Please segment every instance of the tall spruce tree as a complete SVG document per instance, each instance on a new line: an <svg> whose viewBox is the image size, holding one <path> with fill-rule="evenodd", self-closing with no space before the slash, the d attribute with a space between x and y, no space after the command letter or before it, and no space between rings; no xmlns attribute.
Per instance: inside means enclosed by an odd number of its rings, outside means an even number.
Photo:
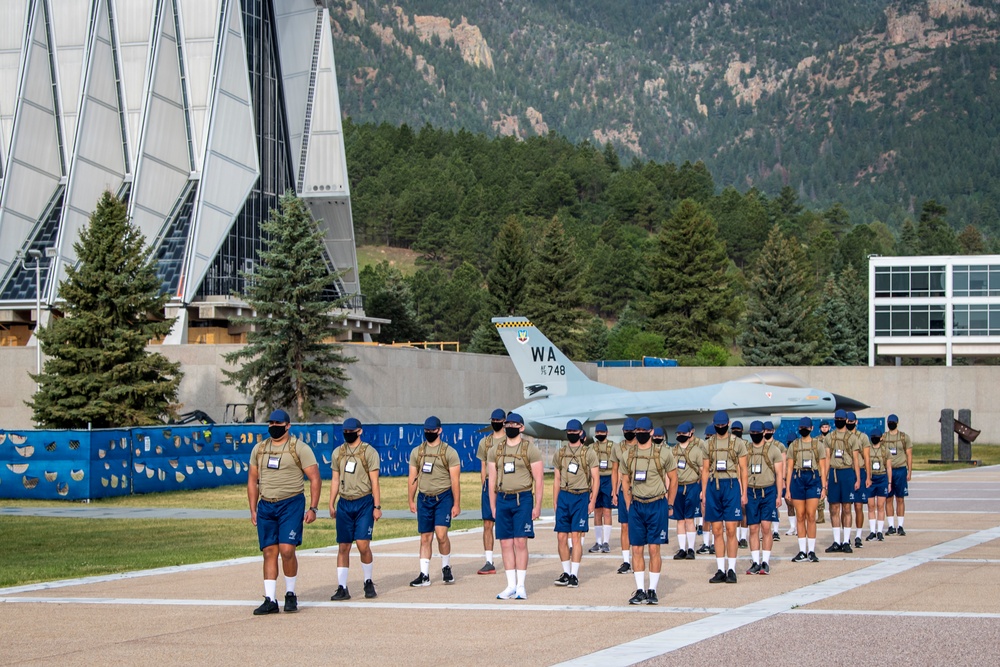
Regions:
<svg viewBox="0 0 1000 667"><path fill-rule="evenodd" d="M857 359L858 364L866 364L868 357L868 334L869 326L867 273L860 273L853 264L849 264L837 277L837 284L847 309L847 317L853 336L854 355Z"/></svg>
<svg viewBox="0 0 1000 667"><path fill-rule="evenodd" d="M473 333L469 349L474 352L493 354L505 354L505 348L490 318L517 315L523 315L528 263L527 259L531 254L522 225L516 217L512 216L506 220L493 243L493 249L490 267L486 276L487 291L486 308L483 320Z"/></svg>
<svg viewBox="0 0 1000 667"><path fill-rule="evenodd" d="M846 303L833 274L830 274L824 284L823 299L819 311L823 319L826 342L820 348L824 351L822 364L840 366L857 365L860 361L857 355L854 332Z"/></svg>
<svg viewBox="0 0 1000 667"><path fill-rule="evenodd" d="M325 342L337 336L339 319L332 313L339 303L323 299L324 292L335 279L328 269L323 250L323 235L303 201L288 192L279 199L279 209L272 210L268 220L260 225L268 240L259 254L260 262L248 285L246 299L255 313L250 317L235 319L233 323L251 325L246 346L223 357L228 363L241 364L235 371L224 371L227 384L250 396L254 409L262 407L267 411L276 408L287 408L301 421L320 415L337 416L344 410L329 401L346 397L349 393L344 365L356 360L342 354L342 346Z"/></svg>
<svg viewBox="0 0 1000 667"><path fill-rule="evenodd" d="M640 270L640 280L647 284L648 294L639 307L654 331L664 337L666 354L673 356L695 355L705 342L724 345L731 340L735 318L740 311L740 304L727 273L730 266L724 243L720 240L715 223L702 205L690 199L682 200L671 218L665 222L657 238L658 252Z"/></svg>
<svg viewBox="0 0 1000 667"><path fill-rule="evenodd" d="M748 310L743 330L738 339L745 363L754 366L810 365L818 363L823 339L822 321L818 314L808 262L800 246L783 235L779 228L774 226L749 278Z"/></svg>
<svg viewBox="0 0 1000 667"><path fill-rule="evenodd" d="M66 267L66 279L59 284L64 316L37 331L46 358L42 373L34 377L40 388L31 401L25 403L33 408L35 422L48 428L125 427L158 423L174 403L182 375L179 363L172 363L161 354L147 351L150 341L167 336L174 320L160 318L168 298L157 276L155 261L140 231L129 222L125 204L108 192L104 193L74 246L80 265Z"/></svg>

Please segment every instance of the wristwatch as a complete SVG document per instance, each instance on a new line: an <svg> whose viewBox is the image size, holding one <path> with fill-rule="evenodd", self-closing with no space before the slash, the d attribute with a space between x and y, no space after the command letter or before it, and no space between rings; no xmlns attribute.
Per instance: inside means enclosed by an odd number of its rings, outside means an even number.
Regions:
<svg viewBox="0 0 1000 667"><path fill-rule="evenodd" d="M309 507L308 510L313 512L316 513L318 512L318 507Z"/></svg>
<svg viewBox="0 0 1000 667"><path fill-rule="evenodd" d="M374 505L373 509L380 510L381 512L381 506L379 505Z"/></svg>

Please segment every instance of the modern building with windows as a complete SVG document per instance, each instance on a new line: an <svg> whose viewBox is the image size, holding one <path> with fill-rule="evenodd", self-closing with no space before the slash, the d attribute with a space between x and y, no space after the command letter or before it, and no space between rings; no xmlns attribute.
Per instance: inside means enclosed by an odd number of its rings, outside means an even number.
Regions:
<svg viewBox="0 0 1000 667"><path fill-rule="evenodd" d="M259 225L289 188L305 200L322 227L331 279L328 298L354 297L353 305L343 312L349 333L376 333L379 321L365 317L359 293L356 254L329 12L321 0L0 0L0 328L11 341L59 308L58 284L77 260L73 246L104 189L127 200L130 217L152 247L164 289L174 296L165 314L179 319L167 342L236 342L238 334L226 326L229 318L247 309L238 296L264 242Z"/></svg>
<svg viewBox="0 0 1000 667"><path fill-rule="evenodd" d="M869 365L873 367L877 356L908 357L943 357L950 367L954 357L1000 357L1000 255L984 256L870 257L869 265Z"/></svg>

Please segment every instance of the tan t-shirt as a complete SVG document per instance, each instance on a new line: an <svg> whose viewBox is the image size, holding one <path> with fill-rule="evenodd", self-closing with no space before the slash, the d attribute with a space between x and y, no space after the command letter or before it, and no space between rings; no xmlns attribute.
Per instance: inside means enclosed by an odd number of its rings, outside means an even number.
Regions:
<svg viewBox="0 0 1000 667"><path fill-rule="evenodd" d="M425 495L435 496L451 489L450 468L460 466L460 460L456 449L439 440L433 446L425 442L411 451L408 465L416 469L418 486L418 491Z"/></svg>
<svg viewBox="0 0 1000 667"><path fill-rule="evenodd" d="M670 447L665 445L654 446L644 449L640 445L635 448L632 456L620 463L620 473L629 477L631 494L634 499L646 500L665 496L667 491L663 476L676 468L676 462ZM654 458L658 457L660 464L658 469Z"/></svg>
<svg viewBox="0 0 1000 667"><path fill-rule="evenodd" d="M804 442L801 438L798 438L789 446L788 453L789 460L797 471L812 470L821 473L820 460L827 458L827 451L825 446L821 440L817 438L808 443Z"/></svg>
<svg viewBox="0 0 1000 667"><path fill-rule="evenodd" d="M777 483L775 465L782 462L783 458L782 452L776 444L762 441L759 445L750 444L748 455L748 487L759 489L769 488Z"/></svg>
<svg viewBox="0 0 1000 667"><path fill-rule="evenodd" d="M305 489L303 471L308 467L318 465L315 456L310 446L290 435L283 445L275 445L269 437L253 447L250 457L251 465L258 465L259 494L262 499L281 500L303 493ZM297 465L290 451L293 441L301 466ZM259 458L262 452L263 458Z"/></svg>
<svg viewBox="0 0 1000 667"><path fill-rule="evenodd" d="M334 450L332 456L331 468L339 469L340 480L338 492L341 498L354 499L371 494L373 490L369 473L379 469L380 463L380 457L376 449L368 443L358 442L353 445L344 444Z"/></svg>
<svg viewBox="0 0 1000 667"><path fill-rule="evenodd" d="M587 447L581 444L576 446L570 445L565 445L559 448L553 457L553 467L560 471L560 489L575 492L591 492L591 469L598 466L598 457L591 447Z"/></svg>
<svg viewBox="0 0 1000 667"><path fill-rule="evenodd" d="M612 455L613 443L611 440L606 438L603 443L595 439L594 443L590 447L594 452L598 462L599 474L602 477L611 476L613 469L611 455Z"/></svg>
<svg viewBox="0 0 1000 667"><path fill-rule="evenodd" d="M613 443L611 450L611 463L617 462L621 466L629 456L631 452L637 445L629 443L625 440Z"/></svg>
<svg viewBox="0 0 1000 667"><path fill-rule="evenodd" d="M713 435L705 442L708 453L710 479L739 479L739 458L747 456L747 441L728 433L724 436Z"/></svg>
<svg viewBox="0 0 1000 667"><path fill-rule="evenodd" d="M496 436L493 434L489 434L482 438L479 442L476 456L478 460L482 462L484 469L488 459L488 451L498 443L506 441L506 437L503 431L500 431Z"/></svg>
<svg viewBox="0 0 1000 667"><path fill-rule="evenodd" d="M871 466L870 475L875 476L886 475L888 471L888 464L891 458L888 447L885 446L883 440L878 444L870 443L870 462Z"/></svg>
<svg viewBox="0 0 1000 667"><path fill-rule="evenodd" d="M498 492L509 493L515 493L533 489L533 476L530 467L526 467L521 454L522 446L526 446L526 452L529 464L542 461L541 453L533 441L527 439L522 436L522 442L515 446L511 446L506 442L501 446L491 448L488 453L488 461L496 463L496 483Z"/></svg>
<svg viewBox="0 0 1000 667"><path fill-rule="evenodd" d="M685 485L695 483L700 483L703 462L707 455L704 441L693 437L686 443L679 443L673 447L673 452L676 463L678 485Z"/></svg>
<svg viewBox="0 0 1000 667"><path fill-rule="evenodd" d="M853 456L854 446L854 439L852 434L848 431L838 431L831 432L824 441L827 451L827 457L830 462L830 469L839 470L853 468L854 462Z"/></svg>
<svg viewBox="0 0 1000 667"><path fill-rule="evenodd" d="M901 469L907 467L906 450L912 449L912 443L910 437L904 432L898 431L894 434L888 432L884 434L881 443L888 449L891 460L892 469Z"/></svg>

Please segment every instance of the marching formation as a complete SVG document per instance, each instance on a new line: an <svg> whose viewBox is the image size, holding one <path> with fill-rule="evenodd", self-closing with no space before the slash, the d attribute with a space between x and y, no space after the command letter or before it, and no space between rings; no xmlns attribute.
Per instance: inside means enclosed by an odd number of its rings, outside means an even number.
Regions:
<svg viewBox="0 0 1000 667"><path fill-rule="evenodd" d="M595 541L588 553L610 554L612 508L617 510L623 561L616 573L634 575L635 591L627 601L629 605L659 604L658 587L671 519L675 522L678 548L672 560L696 560L698 553L715 557L717 568L709 583L737 584L738 550L749 549L750 563L746 575L771 575L773 543L780 540L779 513L784 502L799 550L791 562L816 562L816 518L828 500L834 540L825 553L850 553L888 535L904 535L905 501L912 462L912 443L894 414L887 416L885 432L859 432L855 413L836 410L833 431L824 420L816 437L811 417L798 420L798 436L784 445L775 440L772 421L750 422L749 441L743 438L744 425L719 410L701 440L689 420L676 427L675 444L667 443L665 431L645 416L623 421L621 439L612 439L606 423L596 423L592 441L577 418L567 421L564 442L554 454L552 495L559 557L563 571L553 584L570 588L580 587L584 543L594 516ZM279 554L285 579L284 612L297 612L295 548L301 544L303 525L315 521L322 487L317 460L310 447L290 434L290 418L284 410L275 410L268 419L269 438L256 445L250 455L248 498L262 553L265 601L253 613L262 615L280 612L276 595ZM544 492L543 456L533 441L524 435L524 421L519 414L498 409L492 412L489 432L479 443L476 456L482 464L481 509L485 562L477 574L495 575L494 540L499 541L506 587L495 596L502 600L527 600L528 541L541 514ZM329 516L335 520L338 546L336 602L352 599L348 586L351 546L358 545L365 598L376 598L371 541L375 523L382 517L378 451L363 439L362 423L351 417L343 423L344 444L333 451ZM441 439L441 421L431 416L424 423L424 441L410 452L407 498L420 537L418 574L409 586L431 586L430 562L435 542L441 559L441 583L454 584L449 527L461 510L459 453ZM309 480L310 504L305 505L305 480ZM862 540L866 505L869 533ZM695 551L697 535L703 535L703 544Z"/></svg>

